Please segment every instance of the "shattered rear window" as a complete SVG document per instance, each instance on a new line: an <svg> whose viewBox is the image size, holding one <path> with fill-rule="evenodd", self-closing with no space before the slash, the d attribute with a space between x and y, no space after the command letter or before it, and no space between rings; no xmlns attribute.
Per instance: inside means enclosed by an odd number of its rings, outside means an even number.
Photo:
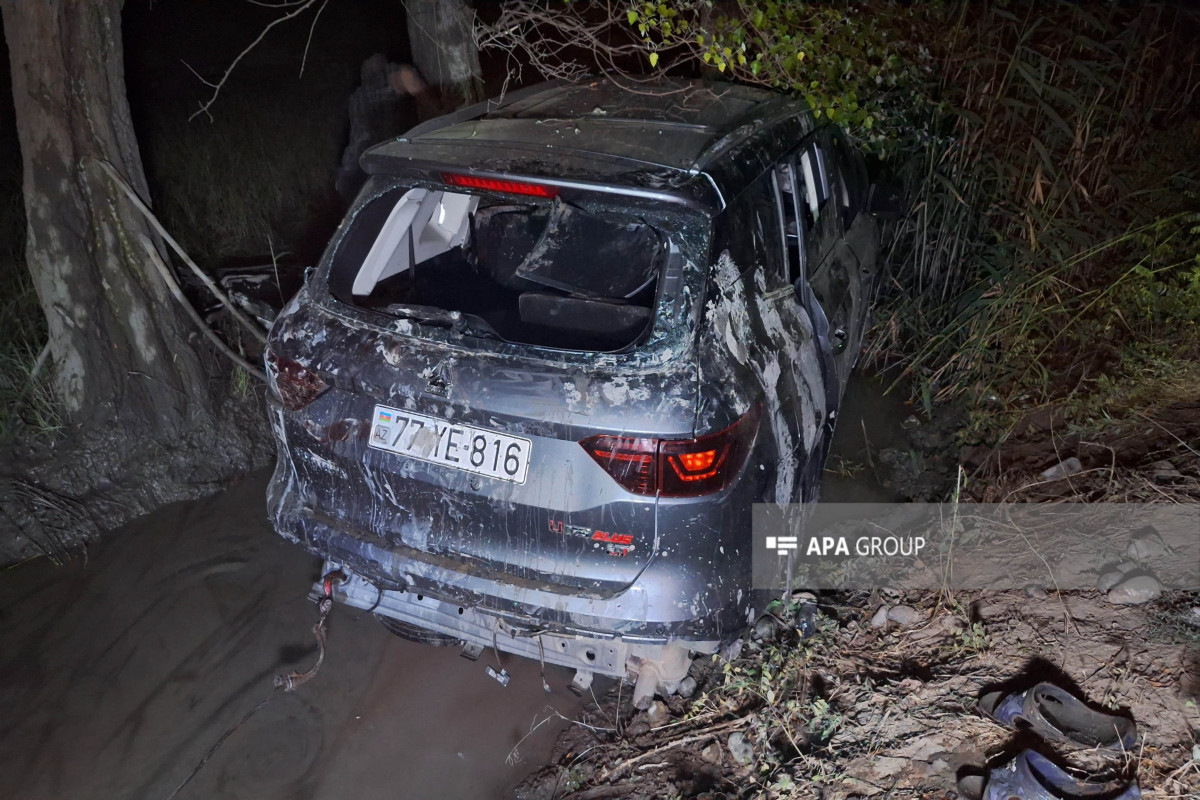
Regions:
<svg viewBox="0 0 1200 800"><path fill-rule="evenodd" d="M518 200L494 195L414 188L390 190L359 210L334 256L331 288L340 301L421 324L455 328L469 335L560 349L614 351L634 345L650 328L659 280L668 246L667 236L642 218L617 211L584 210L559 198Z"/></svg>

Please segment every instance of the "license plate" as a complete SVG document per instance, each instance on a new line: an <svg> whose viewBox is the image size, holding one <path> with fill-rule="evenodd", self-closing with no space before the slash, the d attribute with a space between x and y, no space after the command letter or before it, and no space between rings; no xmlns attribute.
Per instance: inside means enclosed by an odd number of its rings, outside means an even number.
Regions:
<svg viewBox="0 0 1200 800"><path fill-rule="evenodd" d="M403 455L423 461L519 484L525 483L532 446L531 440L380 405L376 405L374 412L369 445L374 448Z"/></svg>

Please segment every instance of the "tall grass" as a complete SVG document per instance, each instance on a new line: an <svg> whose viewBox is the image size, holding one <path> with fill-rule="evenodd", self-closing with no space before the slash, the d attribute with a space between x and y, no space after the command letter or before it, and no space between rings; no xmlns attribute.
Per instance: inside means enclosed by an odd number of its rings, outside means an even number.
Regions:
<svg viewBox="0 0 1200 800"><path fill-rule="evenodd" d="M198 263L209 268L230 257L262 254L303 245L312 227L327 221L341 209L332 185L347 125L345 103L356 78L350 71L328 67L326 73L297 80L293 73L275 83L242 84L225 89L212 110L213 118L189 118L196 106L181 100L151 103L138 134L157 214Z"/></svg>
<svg viewBox="0 0 1200 800"><path fill-rule="evenodd" d="M1178 9L1154 5L1132 8L1023 3L973 4L957 6L958 19L934 43L937 104L931 105L923 125L928 141L902 169L911 195L910 213L897 229L893 259L900 293L882 340L930 402L965 396L991 401L1000 419L1042 403L1061 402L1113 387L1120 376L1149 362L1180 361L1200 355L1200 246L1194 121L1187 116L1198 86L1195 22Z"/></svg>

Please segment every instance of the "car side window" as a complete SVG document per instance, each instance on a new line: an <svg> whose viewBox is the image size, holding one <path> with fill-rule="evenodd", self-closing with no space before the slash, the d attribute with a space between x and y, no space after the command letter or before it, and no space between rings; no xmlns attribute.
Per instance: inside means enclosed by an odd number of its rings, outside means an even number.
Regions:
<svg viewBox="0 0 1200 800"><path fill-rule="evenodd" d="M794 284L803 277L810 279L818 268L832 239L840 227L839 215L830 203L830 170L815 136L802 148L779 164L773 172L784 235L790 282Z"/></svg>
<svg viewBox="0 0 1200 800"><path fill-rule="evenodd" d="M788 282L794 285L804 276L805 262L805 250L801 243L807 226L803 222L804 212L807 208L806 201L799 197L792 162L777 165L773 172L773 178L780 228L783 234L783 249L785 257Z"/></svg>
<svg viewBox="0 0 1200 800"><path fill-rule="evenodd" d="M857 215L865 208L868 190L868 183L865 166L859 156L853 152L841 133L835 130L829 130L827 148L837 165L834 171L835 194L838 198L842 213L844 229L848 229Z"/></svg>

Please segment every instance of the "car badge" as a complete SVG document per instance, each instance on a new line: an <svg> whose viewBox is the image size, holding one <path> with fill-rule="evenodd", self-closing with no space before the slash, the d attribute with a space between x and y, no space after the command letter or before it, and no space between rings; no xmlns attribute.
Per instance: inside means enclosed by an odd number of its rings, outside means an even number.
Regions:
<svg viewBox="0 0 1200 800"><path fill-rule="evenodd" d="M425 393L441 397L447 397L449 392L450 384L442 374L440 368L436 370L429 380L425 389Z"/></svg>

